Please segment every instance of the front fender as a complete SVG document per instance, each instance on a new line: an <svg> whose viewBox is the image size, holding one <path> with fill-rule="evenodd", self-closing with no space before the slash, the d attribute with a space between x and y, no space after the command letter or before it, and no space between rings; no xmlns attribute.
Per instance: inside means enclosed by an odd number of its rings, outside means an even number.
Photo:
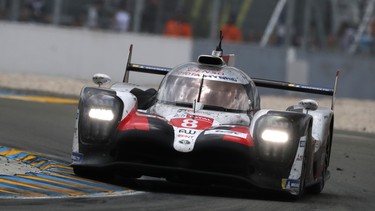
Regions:
<svg viewBox="0 0 375 211"><path fill-rule="evenodd" d="M109 142L110 137L114 133L116 128L122 117L124 105L121 99L117 96L115 91L109 89L105 89L89 87L85 87L81 93L80 99L78 107L79 112L78 125L78 134L80 143L93 144L101 144Z"/></svg>
<svg viewBox="0 0 375 211"><path fill-rule="evenodd" d="M256 152L258 159L267 162L276 162L284 166L288 166L292 163L300 141L301 137L305 136L307 128L311 122L312 116L301 113L284 111L260 110L254 117L251 126L251 134L253 138ZM272 137L268 137L270 133Z"/></svg>
<svg viewBox="0 0 375 211"><path fill-rule="evenodd" d="M105 150L105 146L109 144L113 138L120 121L128 115L136 106L136 100L135 96L129 93L104 88L88 87L84 87L81 92L77 112L74 138L73 139L73 148L72 159L76 162L81 162L84 152L90 153L97 150L100 151Z"/></svg>
<svg viewBox="0 0 375 211"><path fill-rule="evenodd" d="M254 164L257 171L251 179L269 188L276 189L286 189L292 192L297 192L296 187L302 172L302 161L304 157L308 158L312 156L306 148L310 148L312 145L311 134L312 116L307 114L287 111L260 110L255 114L251 125L250 132L253 138L254 143L255 157ZM267 130L275 132L273 137L263 134ZM306 159L308 163L310 159ZM309 153L306 156L305 152ZM309 164L307 168L310 168Z"/></svg>
<svg viewBox="0 0 375 211"><path fill-rule="evenodd" d="M315 140L316 140L314 153L315 152L316 152L328 143L325 143L330 140L326 140L332 129L334 116L333 113L334 112L330 109L324 108L320 108L314 111L309 111L309 113L313 118L312 135L314 139Z"/></svg>

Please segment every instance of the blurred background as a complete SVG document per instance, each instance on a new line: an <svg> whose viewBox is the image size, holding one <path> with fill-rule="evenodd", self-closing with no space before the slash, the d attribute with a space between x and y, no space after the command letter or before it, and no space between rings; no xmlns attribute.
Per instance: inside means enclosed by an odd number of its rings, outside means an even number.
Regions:
<svg viewBox="0 0 375 211"><path fill-rule="evenodd" d="M365 99L375 99L374 82L375 76L375 0L185 0L0 0L0 55L3 60L0 65L0 72L24 72L68 76L76 78L87 78L96 72L109 72L121 81L128 45L135 43L134 62L165 66L173 66L183 62L194 60L202 53L209 53L216 46L220 29L224 34L224 52L236 54L236 67L241 68L251 76L331 87L336 70L340 69L342 73L340 96Z"/></svg>
<svg viewBox="0 0 375 211"><path fill-rule="evenodd" d="M307 49L332 50L341 50L353 53L362 53L375 54L374 41L375 33L374 4L372 0L248 0L211 0L207 1L199 0L79 0L0 0L0 19L5 21L22 22L27 22L65 26L139 33L166 34L166 26L171 19L184 21L191 26L191 34L180 34L191 38L217 38L219 29L230 22L239 29L240 37L231 40L253 43L258 43L264 38L262 45L281 46L290 45ZM265 34L266 29L271 30L270 34Z"/></svg>

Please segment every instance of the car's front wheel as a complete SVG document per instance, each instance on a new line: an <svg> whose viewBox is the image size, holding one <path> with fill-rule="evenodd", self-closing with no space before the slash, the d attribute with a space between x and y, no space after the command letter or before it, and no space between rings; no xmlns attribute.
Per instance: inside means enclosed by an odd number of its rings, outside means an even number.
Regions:
<svg viewBox="0 0 375 211"><path fill-rule="evenodd" d="M98 180L103 181L110 181L114 178L113 173L109 172L102 171L94 169L81 166L73 166L73 170L76 175L82 177L90 179Z"/></svg>
<svg viewBox="0 0 375 211"><path fill-rule="evenodd" d="M328 136L327 134L325 153L325 161L322 167L321 177L320 178L319 182L311 186L306 189L307 192L313 194L317 194L321 193L324 188L325 184L325 180L328 173L328 167L330 159L331 145L331 133L329 130Z"/></svg>
<svg viewBox="0 0 375 211"><path fill-rule="evenodd" d="M307 137L304 154L302 162L301 173L299 180L299 190L297 194L298 195L293 195L292 198L293 200L297 200L301 198L305 192L306 188L305 186L306 182L307 166L309 161L308 160L310 151L312 146L310 146L311 140L311 138L312 128L310 124L305 133L306 139Z"/></svg>

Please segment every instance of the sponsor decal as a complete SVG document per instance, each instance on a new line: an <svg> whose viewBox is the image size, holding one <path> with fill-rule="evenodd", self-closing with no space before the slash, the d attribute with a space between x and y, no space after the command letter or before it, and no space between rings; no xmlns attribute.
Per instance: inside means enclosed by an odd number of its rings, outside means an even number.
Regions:
<svg viewBox="0 0 375 211"><path fill-rule="evenodd" d="M286 185L287 179L282 179L281 184L282 189L286 189Z"/></svg>
<svg viewBox="0 0 375 211"><path fill-rule="evenodd" d="M208 135L228 135L237 137L245 139L247 138L248 134L240 132L233 131L227 130L208 130L203 134Z"/></svg>
<svg viewBox="0 0 375 211"><path fill-rule="evenodd" d="M78 163L82 162L83 158L83 154L81 153L76 152L72 152L71 157L72 161L76 163Z"/></svg>
<svg viewBox="0 0 375 211"><path fill-rule="evenodd" d="M189 72L201 73L204 74L219 75L225 75L225 73L223 72L210 70L194 69L188 69Z"/></svg>
<svg viewBox="0 0 375 211"><path fill-rule="evenodd" d="M198 73L183 71L185 72L178 72L177 74L181 76L190 76L199 78L201 75L202 74Z"/></svg>
<svg viewBox="0 0 375 211"><path fill-rule="evenodd" d="M181 134L177 134L177 138L187 138L192 139L194 136L193 135Z"/></svg>
<svg viewBox="0 0 375 211"><path fill-rule="evenodd" d="M300 184L299 180L288 180L287 183L287 187L288 185L292 188L299 188Z"/></svg>
<svg viewBox="0 0 375 211"><path fill-rule="evenodd" d="M206 75L205 74L206 78L210 78L213 79L226 81L237 82L238 80L236 77L226 76L210 75Z"/></svg>
<svg viewBox="0 0 375 211"><path fill-rule="evenodd" d="M173 115L169 122L174 127L175 133L174 149L180 152L189 152L193 150L195 143L196 139L203 130L212 127L214 119L209 117L201 116L190 114L180 114L178 113Z"/></svg>
<svg viewBox="0 0 375 211"><path fill-rule="evenodd" d="M190 141L185 139L182 139L178 141L180 144L189 145L192 143Z"/></svg>
<svg viewBox="0 0 375 211"><path fill-rule="evenodd" d="M282 189L288 189L295 188L299 188L300 184L300 181L299 180L291 179L282 179L281 185Z"/></svg>
<svg viewBox="0 0 375 211"><path fill-rule="evenodd" d="M191 152L193 150L195 142L195 138L197 138L193 136L189 138L187 137L180 137L176 136L174 141L173 146L176 151L183 152Z"/></svg>
<svg viewBox="0 0 375 211"><path fill-rule="evenodd" d="M193 112L193 110L191 109L178 109L177 112L176 116L177 115L179 115L179 113L184 113L180 115L185 115L186 118L186 114L183 112Z"/></svg>
<svg viewBox="0 0 375 211"><path fill-rule="evenodd" d="M236 77L225 75L225 72L207 70L193 69L187 69L189 70L180 71L176 74L182 76L188 76L198 78L202 77L202 74L207 78L211 79L227 81L236 82L238 82L238 80Z"/></svg>
<svg viewBox="0 0 375 211"><path fill-rule="evenodd" d="M250 147L253 146L253 141L251 136L249 133L249 128L245 127L241 127L237 128L231 128L230 130L226 129L214 129L208 130L203 133L206 135L223 135L222 140L227 141L234 142L245 145Z"/></svg>
<svg viewBox="0 0 375 211"><path fill-rule="evenodd" d="M203 130L211 127L214 121L214 119L209 117L199 116L187 114L185 117L173 117L170 121L169 123L174 126L180 128L185 128L192 129Z"/></svg>
<svg viewBox="0 0 375 211"><path fill-rule="evenodd" d="M184 70L181 70L177 73L180 75L194 76L198 77L202 75L203 74L205 74L205 77L207 74L214 75L218 75L223 76L226 74L223 72L210 70L196 69L188 69Z"/></svg>
<svg viewBox="0 0 375 211"><path fill-rule="evenodd" d="M183 113L177 113L172 117L175 118L186 118L187 114ZM179 110L178 112L180 112Z"/></svg>
<svg viewBox="0 0 375 211"><path fill-rule="evenodd" d="M192 135L196 134L197 131L196 130L186 129L180 129L179 128L178 133L190 134Z"/></svg>
<svg viewBox="0 0 375 211"><path fill-rule="evenodd" d="M304 156L305 155L299 154L296 156L296 160L298 161L302 161Z"/></svg>

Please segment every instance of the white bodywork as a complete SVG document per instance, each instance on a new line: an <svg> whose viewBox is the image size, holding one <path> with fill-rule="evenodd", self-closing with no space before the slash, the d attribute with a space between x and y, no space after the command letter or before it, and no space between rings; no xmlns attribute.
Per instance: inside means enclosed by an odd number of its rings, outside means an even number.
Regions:
<svg viewBox="0 0 375 211"><path fill-rule="evenodd" d="M308 110L303 108L300 104L293 108L301 108L301 112L312 116L313 120L312 125L312 137L314 145L314 155L319 150L327 139L328 134L330 129L330 125L333 118L333 110L326 108L321 108L317 107L313 110ZM293 164L288 178L283 179L281 182L282 189L288 190L294 194L298 194L300 183L300 179L302 171L302 165L303 159L305 152L306 136L303 136L299 141L299 143ZM270 110L263 109L258 111L255 115L250 126L250 132L253 137L254 131L254 126L258 119L263 116L267 114ZM313 101L310 100L303 100L308 103ZM307 105L307 107L311 108L311 105ZM320 161L323 162L323 160Z"/></svg>
<svg viewBox="0 0 375 211"><path fill-rule="evenodd" d="M111 86L123 103L122 121L137 107L138 103L142 105L138 112L161 118L174 128L174 138L173 147L176 151L186 153L193 151L198 136L203 133L207 135L214 134L253 140L256 124L261 117L268 114L271 110L260 110L260 99L254 81L242 71L236 68L223 65L209 65L198 63L187 63L176 67L167 73L161 84L158 92L145 87L128 83L117 83ZM303 100L298 105L290 107L287 111L279 111L283 114L301 112L310 116L293 114L307 123L312 116L312 124L311 133L314 150L309 152L313 155L324 146L333 116L333 110L319 107L315 100ZM296 152L290 155L290 159L294 158L288 177L281 180L281 188L293 194L299 194L301 178L304 162L308 137L306 133L302 136L300 133ZM79 113L78 109L73 143L73 161L75 155L79 156L78 123ZM242 132L220 129L216 129L217 126L235 126L249 127ZM94 75L94 82L100 85L108 81L109 77L105 75L98 74ZM280 140L280 133L272 136ZM260 141L269 141L263 135ZM281 131L288 137L288 131ZM269 131L267 126L263 132ZM273 125L274 119L269 119ZM310 125L304 125L304 129Z"/></svg>
<svg viewBox="0 0 375 211"><path fill-rule="evenodd" d="M229 124L238 123L242 125L250 125L250 119L248 115L243 113L235 113L223 112L204 110L199 110L194 112L194 110L185 107L181 107L168 105L158 103L151 107L149 111L152 114L156 114L165 117L168 122L173 126L175 133L174 146L175 150L182 152L190 152L194 149L194 145L197 138L205 129L221 125L225 125ZM226 131L226 135L231 135L238 136L238 134L231 134ZM220 132L219 130L217 134Z"/></svg>

